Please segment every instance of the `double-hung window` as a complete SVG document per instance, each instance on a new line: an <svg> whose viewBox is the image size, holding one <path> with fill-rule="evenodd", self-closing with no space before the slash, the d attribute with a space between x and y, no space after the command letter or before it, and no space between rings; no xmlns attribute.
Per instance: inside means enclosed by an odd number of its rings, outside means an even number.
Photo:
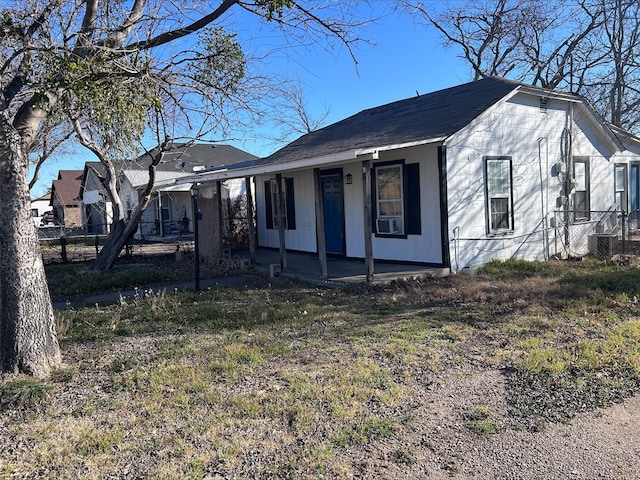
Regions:
<svg viewBox="0 0 640 480"><path fill-rule="evenodd" d="M624 164L616 164L614 168L614 181L615 199L616 209L621 210L628 211L627 198L627 166Z"/></svg>
<svg viewBox="0 0 640 480"><path fill-rule="evenodd" d="M373 232L379 237L389 237L406 238L410 235L421 235L420 163L407 163L403 160L395 160L374 165L371 176L372 192L372 218Z"/></svg>
<svg viewBox="0 0 640 480"><path fill-rule="evenodd" d="M264 182L264 187L266 214L266 225L267 229L279 229L280 211L280 197L277 179L273 178ZM284 200L284 208L282 213L283 225L284 229L289 230L296 230L294 185L293 178L289 177L283 177L281 182L282 188L282 197Z"/></svg>
<svg viewBox="0 0 640 480"><path fill-rule="evenodd" d="M404 235L404 213L402 163L389 165L379 166L375 168L375 185L377 218L376 219L376 233L384 235Z"/></svg>
<svg viewBox="0 0 640 480"><path fill-rule="evenodd" d="M512 166L511 157L488 157L485 157L485 173L486 183L487 205L488 234L492 234L509 232L513 230L513 205L512 174Z"/></svg>
<svg viewBox="0 0 640 480"><path fill-rule="evenodd" d="M272 204L272 224L274 229L278 229L280 225L279 226L280 214L280 206L278 182L274 179L270 179L271 185L270 191L271 190ZM284 202L284 210L282 216L284 223L284 228L287 229L287 211L286 202ZM283 191L281 192L286 199L286 182L281 182Z"/></svg>
<svg viewBox="0 0 640 480"><path fill-rule="evenodd" d="M590 218L590 185L589 162L587 157L574 157L573 162L574 191L573 208L575 221L588 221Z"/></svg>

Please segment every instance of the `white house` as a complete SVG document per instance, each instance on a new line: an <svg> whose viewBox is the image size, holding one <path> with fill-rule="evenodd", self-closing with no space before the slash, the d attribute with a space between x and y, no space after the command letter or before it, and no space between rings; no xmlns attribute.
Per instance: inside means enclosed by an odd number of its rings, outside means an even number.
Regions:
<svg viewBox="0 0 640 480"><path fill-rule="evenodd" d="M191 179L204 183L232 178L255 177L258 246L316 253L326 267L326 254L365 259L373 276L373 260L417 263L459 271L497 259L518 258L532 260L587 253L589 236L611 233L619 210L637 210L640 202L640 145L638 139L603 122L584 98L573 94L556 92L493 77L365 110L339 122L303 136L269 156L254 163L196 175ZM573 227L585 232L577 241L570 233Z"/></svg>
<svg viewBox="0 0 640 480"><path fill-rule="evenodd" d="M105 234L110 231L110 227L113 221L113 207L108 193L106 175L104 167L101 162L86 162L84 168L80 192L80 200L82 224L84 225L87 233L92 234Z"/></svg>
<svg viewBox="0 0 640 480"><path fill-rule="evenodd" d="M31 205L32 217L36 226L39 227L43 225L43 214L48 211L52 211L51 202L51 197L50 193L46 193L46 194L40 197L31 200Z"/></svg>
<svg viewBox="0 0 640 480"><path fill-rule="evenodd" d="M190 191L191 185L176 185L176 179L192 175L196 172L255 159L254 155L229 145L209 144L181 144L172 144L156 170L156 180L153 190L153 200L142 214L137 234L138 238L174 236L193 232L192 203ZM125 212L129 212L134 209L139 200L141 192L146 186L148 181L148 168L157 149L153 149L147 154L142 155L135 160L127 163L122 172L119 184ZM244 195L244 179L233 179L225 183L223 190L223 198L230 198L230 191L235 195Z"/></svg>

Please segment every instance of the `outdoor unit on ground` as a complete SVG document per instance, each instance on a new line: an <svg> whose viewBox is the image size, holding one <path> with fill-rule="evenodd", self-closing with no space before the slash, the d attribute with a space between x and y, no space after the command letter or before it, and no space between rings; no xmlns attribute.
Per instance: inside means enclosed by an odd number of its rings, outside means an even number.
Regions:
<svg viewBox="0 0 640 480"><path fill-rule="evenodd" d="M588 236L588 249L590 254L600 257L611 257L618 251L618 239L617 235L611 234L596 234Z"/></svg>

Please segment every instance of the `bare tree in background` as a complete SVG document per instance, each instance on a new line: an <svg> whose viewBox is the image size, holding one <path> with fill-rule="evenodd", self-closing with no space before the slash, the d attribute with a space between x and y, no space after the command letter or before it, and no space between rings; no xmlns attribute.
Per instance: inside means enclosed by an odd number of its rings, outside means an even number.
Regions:
<svg viewBox="0 0 640 480"><path fill-rule="evenodd" d="M640 102L638 87L640 69L638 44L640 32L639 3L635 0L583 0L546 2L542 0L471 0L446 4L408 0L403 0L404 5L414 16L441 32L444 46L460 49L460 55L469 65L474 79L497 75L551 89L568 90L583 95L590 100L603 117L615 125L631 130L637 129L640 116L637 107Z"/></svg>
<svg viewBox="0 0 640 480"><path fill-rule="evenodd" d="M306 134L314 131L322 127L329 114L329 109L326 107L316 115L310 111L304 88L301 82L298 81L294 83L288 84L289 88L282 92L280 106L273 109L278 112L277 122L281 128L281 137L290 141L292 137Z"/></svg>
<svg viewBox="0 0 640 480"><path fill-rule="evenodd" d="M640 119L640 113L638 108L640 104L640 5L637 1L627 0L598 0L597 4L601 11L604 20L601 50L603 55L607 59L606 68L601 77L592 82L592 92L590 96L599 109L609 120L613 124L631 131L638 131Z"/></svg>
<svg viewBox="0 0 640 480"><path fill-rule="evenodd" d="M39 179L39 175L42 167L47 160L54 154L60 154L63 150L63 146L73 134L73 130L67 124L57 124L45 119L37 135L33 140L32 144L27 147L30 165L34 167L28 187L31 190Z"/></svg>

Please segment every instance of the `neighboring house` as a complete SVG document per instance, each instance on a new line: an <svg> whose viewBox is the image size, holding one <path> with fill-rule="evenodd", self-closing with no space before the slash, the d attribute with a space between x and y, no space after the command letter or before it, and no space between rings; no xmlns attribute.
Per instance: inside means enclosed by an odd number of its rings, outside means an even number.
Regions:
<svg viewBox="0 0 640 480"><path fill-rule="evenodd" d="M58 178L52 182L51 197L51 203L57 223L65 227L77 227L82 226L82 220L79 197L82 182L83 170L60 170L58 173Z"/></svg>
<svg viewBox="0 0 640 480"><path fill-rule="evenodd" d="M85 164L80 191L82 224L84 225L87 233L92 234L105 234L109 232L113 219L113 214L112 203L108 192L106 175L104 165L100 162L86 162Z"/></svg>
<svg viewBox="0 0 640 480"><path fill-rule="evenodd" d="M197 171L205 171L209 169L251 160L257 157L230 145L206 144L173 144L157 167L155 185L153 189L151 202L143 212L136 237L141 238L174 236L193 232L191 185L176 185L176 179L192 175ZM135 208L148 181L148 169L152 159L157 150L153 149L147 154L142 155L135 160L127 163L122 172L120 180L120 192L126 214ZM245 194L244 179L227 181L223 186L223 199Z"/></svg>
<svg viewBox="0 0 640 480"><path fill-rule="evenodd" d="M195 175L182 181L210 182L251 176L255 177L258 246L317 253L326 272L326 254L365 259L371 280L374 260L418 263L458 271L497 259L519 258L533 261L588 251L587 236L603 232L619 210L639 209L640 199L640 143L637 138L604 124L584 98L573 94L551 91L493 77L365 110L339 122L303 136L268 157L248 165L229 166L226 170ZM569 245L568 231L575 226L585 233L575 245Z"/></svg>
<svg viewBox="0 0 640 480"><path fill-rule="evenodd" d="M43 216L45 212L51 211L51 197L50 192L44 195L31 201L31 205L32 217L36 226L39 227L43 225Z"/></svg>

